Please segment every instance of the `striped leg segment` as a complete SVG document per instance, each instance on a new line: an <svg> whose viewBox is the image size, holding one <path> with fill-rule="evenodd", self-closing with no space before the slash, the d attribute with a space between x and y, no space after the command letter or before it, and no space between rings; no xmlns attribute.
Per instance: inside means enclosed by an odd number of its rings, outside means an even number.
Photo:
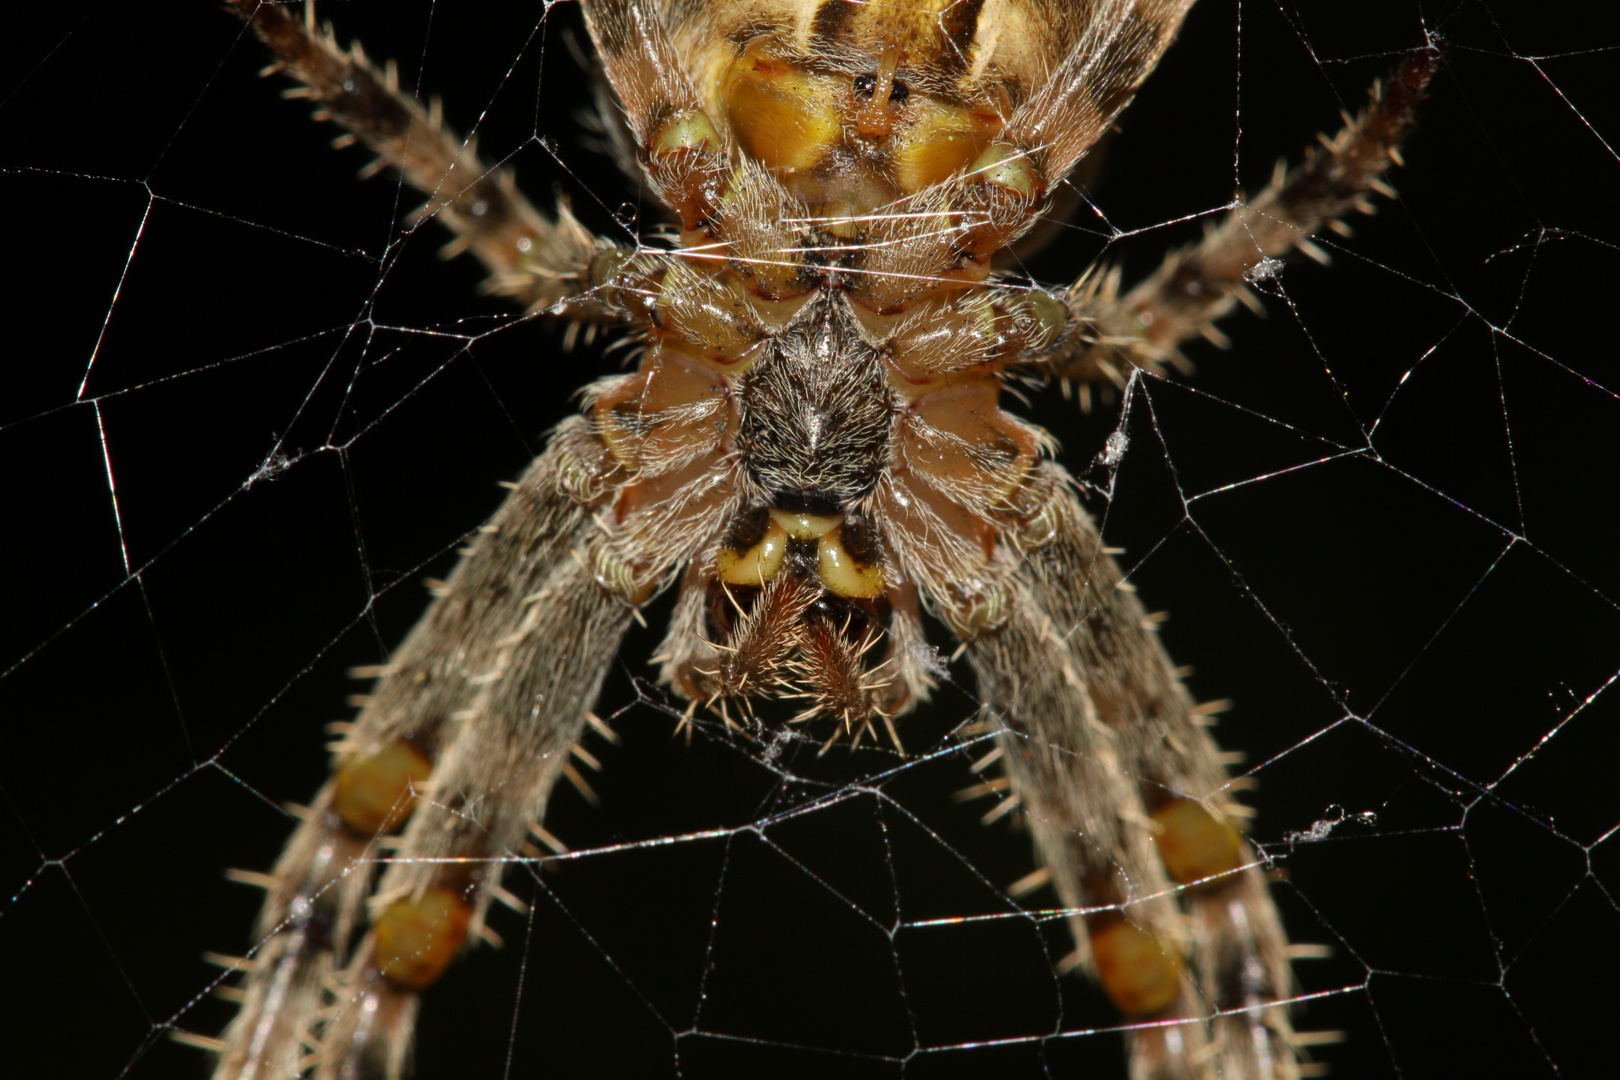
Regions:
<svg viewBox="0 0 1620 1080"><path fill-rule="evenodd" d="M1068 487L1059 487L1050 514L1055 526L1041 549L1028 552L1004 624L968 645L990 708L1002 725L1003 765L1058 894L1070 908L1080 955L1127 1019L1141 1025L1131 1032L1132 1077L1214 1077L1268 1080L1299 1075L1285 1003L1292 989L1285 938L1257 861L1235 824L1243 817L1200 709L1188 698L1141 608Z"/></svg>
<svg viewBox="0 0 1620 1080"><path fill-rule="evenodd" d="M1270 184L1251 202L1239 204L1198 243L1171 253L1158 271L1121 296L1118 273L1105 270L1084 275L1069 291L1072 333L1057 351L1033 365L1041 372L1085 387L1094 382L1121 385L1135 366L1158 372L1165 366L1187 367L1178 346L1200 335L1222 345L1226 340L1213 325L1240 303L1259 308L1248 284L1267 262L1296 250L1325 262L1326 256L1309 238L1325 228L1345 234L1344 214L1373 211L1368 194L1393 195L1382 178L1392 166L1401 164L1400 146L1414 128L1414 112L1441 61L1441 51L1431 46L1410 56L1388 79L1373 85L1366 108L1292 169L1279 167Z"/></svg>
<svg viewBox="0 0 1620 1080"><path fill-rule="evenodd" d="M492 168L479 159L474 140L462 140L445 125L436 101L429 109L401 91L393 63L377 69L359 47L340 49L330 29L316 27L312 5L300 20L286 6L247 0L229 0L229 6L250 26L277 58L266 74L282 71L302 85L286 93L315 102L317 119L331 121L346 130L339 145L361 142L378 157L368 173L391 167L428 199L416 219L435 218L456 236L447 250L452 254L470 250L490 270L489 289L533 309L548 309L573 299L563 313L576 318L599 320L607 315L586 297L592 259L606 244L595 239L560 205L554 219L538 211L519 191L510 168Z"/></svg>
<svg viewBox="0 0 1620 1080"><path fill-rule="evenodd" d="M404 1069L419 991L438 978L468 936L478 933L505 859L518 850L565 764L633 609L597 582L590 551L601 539L590 506L607 491L608 454L578 420L563 427L473 543L430 611L383 670L375 692L335 749L335 769L267 881L269 896L259 922L260 944L248 966L242 1009L225 1034L215 1080L295 1077L399 1077ZM372 890L373 871L386 847L399 852ZM395 843L384 836L408 818L404 835Z"/></svg>

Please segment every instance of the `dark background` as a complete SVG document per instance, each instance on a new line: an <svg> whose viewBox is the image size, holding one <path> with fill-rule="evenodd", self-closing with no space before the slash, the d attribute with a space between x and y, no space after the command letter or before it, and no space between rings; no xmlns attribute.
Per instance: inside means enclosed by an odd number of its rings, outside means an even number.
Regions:
<svg viewBox="0 0 1620 1080"><path fill-rule="evenodd" d="M1292 262L1267 296L1268 319L1230 319L1231 353L1195 345L1199 377L1140 385L1124 422L1130 449L1116 474L1090 465L1120 413L1035 400L1149 606L1172 612L1163 636L1201 699L1234 698L1219 737L1247 753L1257 840L1285 880L1274 890L1294 940L1333 945L1333 958L1300 964L1304 1028L1349 1032L1317 1055L1341 1077L1606 1075L1620 936L1614 843L1620 577L1615 554L1620 406L1612 327L1620 241L1616 32L1564 6L1406 1L1251 3L1203 0L1110 146L1090 203L1028 270L1059 283L1101 256L1143 275L1245 184L1252 192L1433 29L1451 49L1389 202L1333 248L1332 269ZM401 230L417 199L387 179L355 181L363 161L256 75L262 52L214 4L62 4L30 13L0 47L0 171L9 282L0 296L0 947L8 1073L96 1078L205 1076L204 1056L168 1041L170 1028L215 1034L230 1017L202 951L244 952L259 894L222 878L227 867L267 868L291 826L280 804L308 798L324 776L323 724L348 716L346 668L380 661L424 607L422 578L439 576L585 382L619 365L480 294L473 261L438 259L439 232ZM1011 903L1000 890L1032 869L1025 836L950 798L981 749L948 752L976 705L965 670L904 728L912 758L788 748L779 759L703 726L690 746L671 741L671 703L647 683L664 605L629 643L600 706L624 738L616 749L593 737L600 808L561 788L545 820L581 856L507 875L534 915L496 914L505 949L478 949L426 997L418 1075L809 1076L1123 1076L1116 1022L1097 991L1050 968L1069 948L1049 890ZM510 158L537 204L563 192L591 226L617 236L655 223L574 123L587 84L566 44L582 38L573 5L373 2L322 9L479 135L487 158ZM707 829L720 835L648 847L642 841ZM1342 817L1324 841L1287 839Z"/></svg>

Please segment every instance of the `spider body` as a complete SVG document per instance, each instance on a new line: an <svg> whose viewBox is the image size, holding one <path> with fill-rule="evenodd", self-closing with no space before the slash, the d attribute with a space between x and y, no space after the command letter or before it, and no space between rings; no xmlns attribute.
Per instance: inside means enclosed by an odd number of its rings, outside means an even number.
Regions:
<svg viewBox="0 0 1620 1080"><path fill-rule="evenodd" d="M371 700L337 746L335 771L273 873L240 1015L220 1044L219 1077L401 1075L420 994L481 928L503 858L535 830L625 629L641 605L670 585L679 591L659 660L665 682L696 708L787 695L809 702L797 718L858 741L877 723L899 749L898 719L935 681L921 619L931 612L964 644L1001 747L976 768L1000 765L1052 882L1071 915L1078 955L1128 1021L1133 1077L1254 1079L1298 1076L1286 943L1213 740L1039 430L999 408L1003 379L1022 374L1095 384L1177 360L1176 348L1246 297L1244 276L1377 190L1435 62L1432 51L1411 60L1339 137L1133 291L1120 296L1115 275L1091 273L1057 294L998 277L991 259L1038 221L1046 197L1105 130L1173 37L1191 0L762 4L586 0L584 11L646 186L680 228L675 248L625 247L591 236L565 210L544 216L380 72L283 8L235 4L318 107L431 197L425 209L490 267L494 289L580 324L622 326L641 343L638 369L591 385L583 415L561 426L385 670ZM403 828L400 857L376 881L350 870L381 835Z"/></svg>

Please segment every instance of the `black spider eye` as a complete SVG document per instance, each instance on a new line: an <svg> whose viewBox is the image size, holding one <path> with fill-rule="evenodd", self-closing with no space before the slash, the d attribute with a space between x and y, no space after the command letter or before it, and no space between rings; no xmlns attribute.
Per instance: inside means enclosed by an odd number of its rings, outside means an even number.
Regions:
<svg viewBox="0 0 1620 1080"><path fill-rule="evenodd" d="M876 85L876 77L870 73L855 77L854 86L856 93L866 97L871 97L875 91Z"/></svg>
<svg viewBox="0 0 1620 1080"><path fill-rule="evenodd" d="M909 96L909 88L905 82L896 78L892 83L889 98L891 103L898 104L905 101Z"/></svg>

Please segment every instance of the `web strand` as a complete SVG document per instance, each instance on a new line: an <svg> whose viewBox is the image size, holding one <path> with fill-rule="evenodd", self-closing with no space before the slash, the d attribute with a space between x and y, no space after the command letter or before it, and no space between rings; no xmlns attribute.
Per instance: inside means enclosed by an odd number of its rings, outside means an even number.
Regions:
<svg viewBox="0 0 1620 1080"><path fill-rule="evenodd" d="M1612 758L1620 748L1620 573L1612 556L1620 477L1620 371L1605 318L1620 265L1618 39L1571 11L1548 23L1502 3L1261 4L1200 0L1179 42L1133 104L1052 244L1018 263L1034 282L1068 281L1093 260L1120 262L1135 281L1325 128L1405 51L1439 34L1448 58L1380 213L1323 242L1331 267L1290 259L1252 281L1269 315L1226 320L1231 349L1195 348L1193 377L1143 375L1086 415L1055 392L1032 393L1026 413L1056 434L1104 532L1202 700L1235 699L1218 730L1257 816L1250 827L1294 939L1322 956L1298 962L1302 1027L1347 1033L1312 1052L1339 1076L1584 1075L1620 999L1567 978L1620 943ZM256 894L224 880L226 868L266 866L325 770L323 725L346 715L347 668L384 663L442 575L584 383L624 362L598 341L563 350L546 323L478 292L478 268L437 254L443 239L393 180L354 178L362 163L254 75L261 58L223 16L114 2L76 21L23 26L0 98L0 178L14 233L0 392L0 532L12 581L0 643L0 711L13 744L0 765L6 819L0 962L22 999L9 1010L24 1064L83 1077L204 1076L204 1059L168 1036L221 1030L230 980L203 952L251 953ZM527 908L491 918L506 947L475 949L428 999L417 1056L419 1076L515 1074L956 1076L1123 1075L1118 1020L1097 991L1062 968L1066 915L988 777L982 701L964 664L949 664L932 706L903 723L903 744L827 753L815 729L734 727L679 703L651 680L654 630L633 632L597 710L622 743L587 737L597 807L563 790L543 826L567 848L510 852L506 882ZM571 5L331 5L341 36L410 62L401 83L444 98L452 120L538 198L555 185L594 231L651 244L662 222L573 121L591 95L568 50L580 23Z"/></svg>

